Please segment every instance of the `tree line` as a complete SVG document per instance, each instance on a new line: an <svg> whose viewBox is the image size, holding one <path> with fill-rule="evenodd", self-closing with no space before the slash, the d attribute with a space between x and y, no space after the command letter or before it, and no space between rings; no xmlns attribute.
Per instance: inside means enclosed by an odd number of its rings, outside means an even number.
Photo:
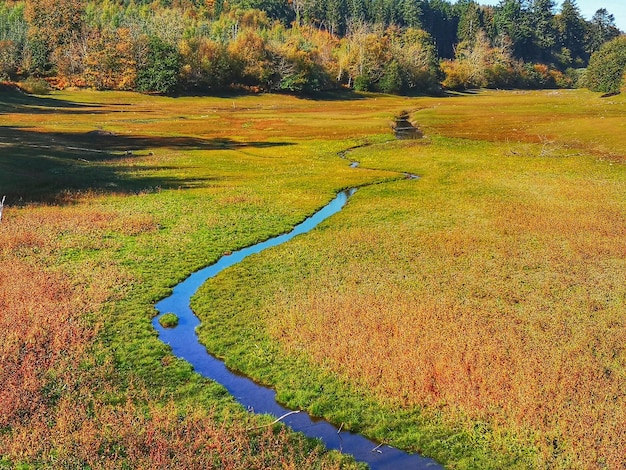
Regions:
<svg viewBox="0 0 626 470"><path fill-rule="evenodd" d="M40 77L59 87L74 86L166 93L178 91L203 93L232 88L307 93L339 87L394 93L436 93L442 85L450 90L477 87L543 87L574 86L592 57L603 45L621 34L608 10L600 8L589 22L583 18L574 0L565 0L557 12L554 0L503 0L495 7L483 6L472 0L459 0L455 5L445 0L107 0L28 0L0 2L0 79L11 80Z"/></svg>

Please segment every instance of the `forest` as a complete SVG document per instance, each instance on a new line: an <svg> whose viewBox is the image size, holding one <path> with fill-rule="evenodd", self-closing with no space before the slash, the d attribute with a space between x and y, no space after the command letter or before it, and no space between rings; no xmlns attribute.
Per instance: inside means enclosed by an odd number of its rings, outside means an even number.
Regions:
<svg viewBox="0 0 626 470"><path fill-rule="evenodd" d="M25 81L28 90L43 92L46 88L89 87L101 90L129 90L145 92L199 94L233 90L309 93L346 87L356 90L401 94L438 94L442 89L457 90L476 88L562 88L586 86L597 91L611 92L619 90L623 73L623 44L612 14L600 7L590 20L583 19L575 0L565 0L558 11L554 0L502 0L495 8L467 0L452 3L445 0L109 0L28 0L0 2L0 79ZM607 72L584 74L592 56L613 40L618 53L616 78L605 84ZM606 66L606 55L595 67Z"/></svg>

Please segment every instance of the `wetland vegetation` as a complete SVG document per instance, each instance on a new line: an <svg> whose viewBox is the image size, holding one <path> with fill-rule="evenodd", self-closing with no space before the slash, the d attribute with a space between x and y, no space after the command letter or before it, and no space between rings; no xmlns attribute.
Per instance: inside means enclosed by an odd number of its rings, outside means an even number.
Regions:
<svg viewBox="0 0 626 470"><path fill-rule="evenodd" d="M625 97L603 98L585 90L491 91L443 97L410 98L375 94L337 94L329 101L274 95L174 98L121 92L59 91L36 97L8 89L0 93L0 192L6 196L0 232L0 466L129 467L278 468L358 468L349 456L327 451L268 417L248 415L219 385L202 378L159 341L151 323L155 303L191 273L218 260L224 254L287 231L332 199L341 189L363 186L344 209L305 236L251 257L204 284L191 303L201 322L199 340L230 367L276 389L279 401L385 443L432 457L448 468L619 468L625 464L626 382L626 244ZM426 136L421 140L395 141L390 124L405 109ZM349 149L357 169L337 155ZM420 175L413 181L398 176L398 172Z"/></svg>

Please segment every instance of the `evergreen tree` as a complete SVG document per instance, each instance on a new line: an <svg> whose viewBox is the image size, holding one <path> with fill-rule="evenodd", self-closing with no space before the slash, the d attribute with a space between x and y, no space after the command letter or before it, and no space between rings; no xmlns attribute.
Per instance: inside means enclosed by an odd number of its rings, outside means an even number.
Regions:
<svg viewBox="0 0 626 470"><path fill-rule="evenodd" d="M328 0L327 7L327 12L326 16L331 34L342 35L345 33L346 29L347 5L346 0Z"/></svg>
<svg viewBox="0 0 626 470"><path fill-rule="evenodd" d="M610 14L604 7L596 11L591 20L589 27L587 45L587 52L592 53L598 51L603 44L612 39L617 37L620 33L619 29L615 26L615 20L614 15Z"/></svg>
<svg viewBox="0 0 626 470"><path fill-rule="evenodd" d="M348 5L348 10L350 21L355 22L362 22L366 21L367 15L367 10L366 5L364 0L349 0Z"/></svg>
<svg viewBox="0 0 626 470"><path fill-rule="evenodd" d="M569 66L582 67L586 65L588 58L585 48L586 22L582 17L576 4L575 0L564 0L560 13L556 18L557 27L559 35L559 41L562 48L561 57L565 59L569 58L569 64L563 60L562 65Z"/></svg>
<svg viewBox="0 0 626 470"><path fill-rule="evenodd" d="M459 21L457 31L457 35L459 42L474 40L478 31L484 28L482 17L481 10L478 4L472 0L461 0L456 4L457 12L459 16Z"/></svg>
<svg viewBox="0 0 626 470"><path fill-rule="evenodd" d="M439 57L446 58L450 58L454 56L454 46L458 41L457 37L458 17L454 14L452 5L448 2L444 0L425 0L423 3L423 11L422 24L425 29L432 37L436 45Z"/></svg>
<svg viewBox="0 0 626 470"><path fill-rule="evenodd" d="M532 21L534 34L533 42L534 48L533 58L537 61L543 63L552 63L555 47L557 43L554 15L555 2L552 0L533 0L531 6Z"/></svg>
<svg viewBox="0 0 626 470"><path fill-rule="evenodd" d="M402 4L402 21L403 25L414 28L419 28L421 25L421 18L422 12L420 4L415 0L404 0Z"/></svg>
<svg viewBox="0 0 626 470"><path fill-rule="evenodd" d="M385 0L371 0L370 7L370 21L374 23L374 24L378 24L382 25L386 24L386 9Z"/></svg>
<svg viewBox="0 0 626 470"><path fill-rule="evenodd" d="M528 60L532 57L532 40L533 34L531 17L528 4L525 0L502 0L496 10L494 17L494 26L497 34L502 42L510 41L513 53L516 57Z"/></svg>

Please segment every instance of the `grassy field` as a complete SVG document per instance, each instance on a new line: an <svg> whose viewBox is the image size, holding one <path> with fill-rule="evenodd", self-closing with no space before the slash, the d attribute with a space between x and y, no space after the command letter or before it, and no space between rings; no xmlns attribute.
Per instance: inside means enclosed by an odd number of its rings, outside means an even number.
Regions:
<svg viewBox="0 0 626 470"><path fill-rule="evenodd" d="M33 97L5 89L0 92L0 193L8 195L0 235L0 464L87 465L95 468L172 466L231 468L348 468L354 464L276 426L254 429L272 420L246 415L219 387L198 377L159 342L150 325L154 302L179 280L225 253L287 230L348 186L363 186L342 211L309 235L253 257L206 284L193 301L202 322L201 340L231 366L277 389L281 400L398 447L424 452L452 468L621 468L626 462L620 450L626 448L626 169L626 100L621 96L604 99L585 91L493 92L437 98L337 95L318 101L271 95L210 98L171 98L84 91ZM427 135L422 141L393 141L389 126L394 115L406 109ZM354 170L337 153L360 144L348 156L362 165ZM419 174L420 180L398 179L398 171Z"/></svg>

